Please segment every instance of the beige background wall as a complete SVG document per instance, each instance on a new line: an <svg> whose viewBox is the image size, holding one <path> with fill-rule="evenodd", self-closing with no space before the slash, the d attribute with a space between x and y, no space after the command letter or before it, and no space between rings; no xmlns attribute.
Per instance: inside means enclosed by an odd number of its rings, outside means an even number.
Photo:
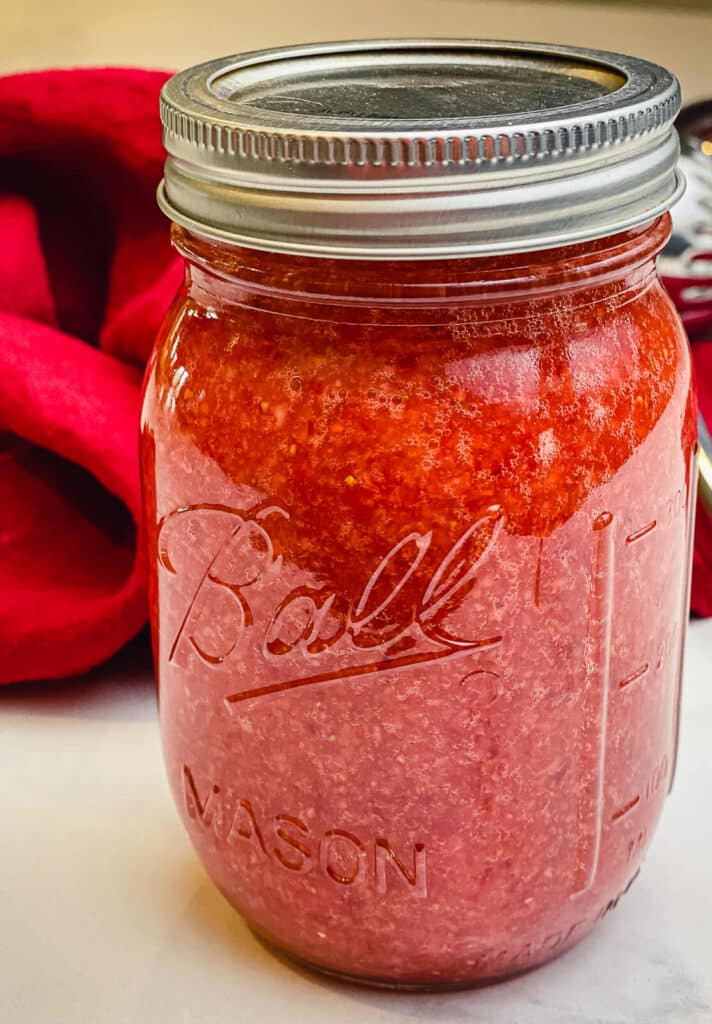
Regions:
<svg viewBox="0 0 712 1024"><path fill-rule="evenodd" d="M565 42L628 51L668 65L681 77L687 100L712 95L712 0L706 11L642 7L610 2L602 4L481 0L315 0L305 3L292 0L54 0L4 0L0 31L0 72L54 65L113 63L175 68L230 52L288 42L395 35L479 36Z"/></svg>

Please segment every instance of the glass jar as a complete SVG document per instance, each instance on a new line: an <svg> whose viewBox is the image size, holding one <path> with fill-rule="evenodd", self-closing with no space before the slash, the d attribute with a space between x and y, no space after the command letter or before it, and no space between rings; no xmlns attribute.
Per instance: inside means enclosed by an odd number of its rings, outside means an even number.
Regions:
<svg viewBox="0 0 712 1024"><path fill-rule="evenodd" d="M169 314L148 368L142 419L142 453L161 728L170 783L186 828L210 876L259 936L305 963L345 977L398 988L462 985L523 970L565 951L612 909L635 877L670 787L675 761L681 659L687 611L695 465L695 410L687 345L679 320L655 273L655 258L669 235L668 206L679 189L674 158L675 81L660 69L611 55L501 44L401 43L307 47L222 61L172 79L163 98L169 161L161 202L176 222L173 241L186 260L186 281ZM515 109L545 85L559 121L566 91L582 118L590 118L647 73L646 102L668 106L644 122L657 160L672 137L672 155L639 209L617 207L613 195L596 213L580 179L581 217L552 240L552 197L541 178L566 195L565 168L592 155L547 152L520 173L501 140L487 157L492 122L514 121L503 97L511 84ZM455 80L471 122L438 129L452 139L487 122L476 148L487 175L418 168L417 186L404 185L413 166L365 158L339 171L306 161L302 142L274 171L275 143L255 141L271 118L279 131L318 98L346 121L348 104L361 102L369 116L412 103L413 68L425 81ZM231 125L233 143L179 118L195 82L205 123ZM490 101L508 109L481 114L470 81L506 81ZM635 164L633 128L617 149L589 146L601 160ZM460 209L455 224L422 208L432 189ZM527 215L511 221L514 192L537 189ZM390 99L367 84L398 58L404 67L386 78ZM484 226L487 212L500 192L508 216ZM551 129L540 104L535 108L540 139ZM451 112L451 88L428 98Z"/></svg>

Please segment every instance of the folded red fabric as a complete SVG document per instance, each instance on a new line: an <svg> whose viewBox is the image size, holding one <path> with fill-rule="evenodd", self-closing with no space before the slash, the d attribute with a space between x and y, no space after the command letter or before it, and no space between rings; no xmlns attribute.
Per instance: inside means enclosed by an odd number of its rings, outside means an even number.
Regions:
<svg viewBox="0 0 712 1024"><path fill-rule="evenodd" d="M136 439L142 368L163 315L178 286L183 271L168 244L168 227L153 199L163 163L157 109L164 73L125 69L81 69L0 77L0 410L0 682L62 676L85 670L110 656L141 628L146 618L145 577L141 544L140 494ZM712 525L701 517L695 559L694 608L702 614L712 614ZM701 399L712 422L712 346L697 347Z"/></svg>
<svg viewBox="0 0 712 1024"><path fill-rule="evenodd" d="M693 561L691 607L696 614L705 617L712 616L712 513L698 498ZM692 349L698 388L699 408L709 431L712 426L712 339L707 340L693 340Z"/></svg>
<svg viewBox="0 0 712 1024"><path fill-rule="evenodd" d="M158 92L166 74L116 68L22 74L0 80L0 448L0 682L61 676L88 669L117 651L146 621L145 573L141 551L140 491L136 440L142 369L162 316L180 281L181 269L169 245L167 223L154 204L163 158L157 114Z"/></svg>

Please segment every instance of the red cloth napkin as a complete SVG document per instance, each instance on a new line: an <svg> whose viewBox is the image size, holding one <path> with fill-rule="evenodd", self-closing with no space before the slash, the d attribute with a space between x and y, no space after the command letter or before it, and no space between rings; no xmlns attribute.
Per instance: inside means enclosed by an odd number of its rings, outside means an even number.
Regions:
<svg viewBox="0 0 712 1024"><path fill-rule="evenodd" d="M691 603L692 610L697 614L705 617L712 616L712 513L698 498L694 546ZM699 408L709 431L712 427L712 339L707 340L693 340L692 349L697 381Z"/></svg>
<svg viewBox="0 0 712 1024"><path fill-rule="evenodd" d="M0 504L0 682L67 675L90 668L117 651L146 621L145 573L141 545L141 511L136 437L143 365L164 312L180 281L181 269L169 245L167 223L156 207L154 194L164 160L158 121L158 93L166 74L136 70L49 71L0 79Z"/></svg>
<svg viewBox="0 0 712 1024"><path fill-rule="evenodd" d="M166 74L126 69L92 69L33 73L0 79L0 508L0 682L62 676L89 669L119 649L146 621L145 575L141 544L140 492L136 441L142 368L163 315L183 275L168 243L168 226L153 199L163 160L158 120L158 93ZM707 521L698 533L693 606L699 613L712 614L712 527ZM712 345L699 348L698 377L708 420L712 421Z"/></svg>

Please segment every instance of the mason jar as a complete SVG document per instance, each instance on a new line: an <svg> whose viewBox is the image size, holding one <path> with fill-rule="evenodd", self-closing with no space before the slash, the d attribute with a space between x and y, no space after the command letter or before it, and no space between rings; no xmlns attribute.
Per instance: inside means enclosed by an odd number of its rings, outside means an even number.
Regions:
<svg viewBox="0 0 712 1024"><path fill-rule="evenodd" d="M660 815L675 765L681 661L687 615L697 428L688 349L678 316L656 277L655 261L671 230L667 211L682 189L673 119L680 105L677 80L662 68L630 57L564 47L490 42L403 40L311 45L240 55L192 68L169 80L161 97L167 163L159 197L187 271L148 366L142 416L142 455L154 639L164 755L176 804L198 855L221 891L264 941L320 970L373 984L417 988L463 985L524 970L565 951L616 905L635 877Z"/></svg>

